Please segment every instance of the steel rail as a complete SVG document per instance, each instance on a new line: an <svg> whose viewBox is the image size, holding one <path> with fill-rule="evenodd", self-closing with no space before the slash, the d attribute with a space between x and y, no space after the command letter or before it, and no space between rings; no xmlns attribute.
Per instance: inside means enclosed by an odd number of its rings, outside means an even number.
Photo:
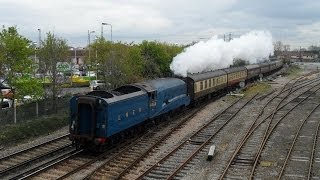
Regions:
<svg viewBox="0 0 320 180"><path fill-rule="evenodd" d="M20 180L23 179L31 178L42 172L47 169L65 160L77 155L82 152L84 151L82 150L74 150L72 151L67 153L59 156L41 165L16 176L10 179Z"/></svg>
<svg viewBox="0 0 320 180"><path fill-rule="evenodd" d="M219 179L222 180L223 178L226 174L228 169L231 165L234 159L237 155L244 144L250 135L250 132L253 132L254 126L263 113L265 108L269 105L269 103L279 96L283 91L284 90L286 85L289 84L290 80L285 86L284 85L281 91L280 91L274 96L268 100L266 104L265 103L255 120L253 121L248 129L245 134L245 135L240 142L240 143L237 147L235 151L231 157L226 167L220 176ZM269 93L268 95L270 95Z"/></svg>
<svg viewBox="0 0 320 180"><path fill-rule="evenodd" d="M284 162L283 164L280 172L277 179L280 180L284 172L286 166L288 162L291 155L291 153L296 143L296 142L301 130L305 123L314 112L320 105L320 103L315 107L313 108L311 112L309 112L307 116L304 118L295 135L288 152Z"/></svg>
<svg viewBox="0 0 320 180"><path fill-rule="evenodd" d="M312 152L310 156L310 162L309 167L307 180L310 180L311 178L312 171L313 165L314 160L315 162L314 153L315 155L316 146L318 138L318 136L320 129L320 121L319 121L314 137L313 147L312 148Z"/></svg>
<svg viewBox="0 0 320 180"><path fill-rule="evenodd" d="M122 171L120 172L118 176L113 179L120 179L133 167L140 161L155 148L158 146L167 138L174 132L179 128L186 122L190 119L194 117L200 110L212 102L213 101L209 101L205 103L204 103L199 107L196 108L191 114L186 116L187 117L177 117L179 118L183 118L183 120L176 125L167 133L154 143L151 147L146 150L133 162L126 168ZM82 179L90 179L94 174L95 173L103 169L103 167L104 167L111 162L118 156L116 155L98 167L84 178ZM119 154L122 154L132 147L131 146L122 150ZM220 96L217 97L220 98Z"/></svg>
<svg viewBox="0 0 320 180"><path fill-rule="evenodd" d="M177 147L156 163L136 179L141 179L155 168L161 163L166 160L166 159L177 151L184 145L190 140L188 140L183 142ZM197 134L207 127L225 112L228 110L243 98L240 98L225 109L224 110L223 112L215 116L201 128L191 135L189 139L196 136ZM243 107L251 101L257 94L254 96L244 104L230 117L226 120L224 121L226 121L217 131L217 132L210 136L207 140L209 139L210 140L234 117L242 108ZM186 161L190 162L188 161L194 156L189 156L189 157ZM179 166L180 167L182 168L185 165ZM209 141L206 141L203 143L207 142ZM180 169L179 167L179 169L178 172Z"/></svg>
<svg viewBox="0 0 320 180"><path fill-rule="evenodd" d="M253 127L256 123L258 119L262 114L266 105L269 103L279 95L285 91L280 91L279 93L268 101L262 109L259 114L255 121L252 123L247 132L234 152L229 161L226 167L220 176L220 178L218 179L222 180L223 178L226 174L234 159L242 148L243 146L249 138L255 131L258 127L268 119L270 118L272 114L271 114L265 118L254 127ZM295 99L292 99L279 107L277 110L278 111L285 107L288 104L294 100ZM318 84L314 85L302 93L297 96L296 98L301 96L302 95L306 92L320 84L319 82ZM292 93L298 90L299 89L296 89L291 92ZM285 88L284 86L282 90ZM286 94L289 95L290 93ZM289 82L286 84L287 85ZM284 98L286 98L285 96Z"/></svg>
<svg viewBox="0 0 320 180"><path fill-rule="evenodd" d="M317 90L311 93L306 97L300 101L282 116L270 130L270 131L264 139L263 143L259 147L258 154L257 152L256 158L253 165L250 175L249 179L252 179L254 174L254 172L258 163L259 158L261 155L263 148L264 150L264 145L265 147L267 141L273 132L274 130L277 126L282 120L283 119L294 109L299 105L306 100L313 94L320 89L320 86Z"/></svg>
<svg viewBox="0 0 320 180"><path fill-rule="evenodd" d="M192 118L203 108L210 103L207 103L201 106L189 116L182 121L172 129L156 142L153 146L148 149L132 163L115 178L116 179L120 179L133 167L140 161L148 154L154 149L158 146L174 132L179 128L188 120Z"/></svg>
<svg viewBox="0 0 320 180"><path fill-rule="evenodd" d="M18 155L27 151L29 151L44 145L57 141L66 137L70 135L70 133L67 133L67 134L60 136L56 138L42 143L31 147L29 148L23 149L12 154L6 155L8 156L2 157L0 158L0 162L4 160L12 157L16 155Z"/></svg>
<svg viewBox="0 0 320 180"><path fill-rule="evenodd" d="M228 124L228 122L232 119L241 111L243 107L249 103L253 99L258 95L256 93L252 98L247 101L235 114L228 119L224 125L222 126L213 134L204 142L203 142L201 146L196 149L185 161L183 164L179 165L179 167L171 173L167 179L173 179L174 176L189 162L209 143L216 134L221 131L224 126Z"/></svg>
<svg viewBox="0 0 320 180"><path fill-rule="evenodd" d="M277 113L277 110L280 105L290 94L295 84L298 80L296 80L292 85L290 88L290 89L286 96L280 100L280 101L276 106L271 116L270 120L267 124L267 128L265 130L263 137L263 142L262 140L259 146L260 148L264 142L266 138L272 122L276 113ZM254 159L257 159L258 155L259 154L257 153ZM259 148L258 152L261 150Z"/></svg>
<svg viewBox="0 0 320 180"><path fill-rule="evenodd" d="M52 154L54 154L60 151L62 151L66 149L71 147L73 145L70 143L68 143L64 145L55 149L50 150L46 152L32 158L25 160L1 170L0 171L0 177L2 177L10 172L14 170L22 167L26 165L39 160ZM22 150L13 154L7 156L2 159L4 161L17 156L22 156L24 152L25 153L29 151L33 150L42 146L44 146L59 140L64 138L68 135L64 135L52 140L41 144L36 146L30 147L32 148Z"/></svg>
<svg viewBox="0 0 320 180"><path fill-rule="evenodd" d="M220 132L221 129L227 125L229 121L235 117L242 109L245 106L255 98L258 94L256 94L248 100L243 106L228 119L224 125L219 128L216 132L216 133L213 134L199 147L186 159L184 163L179 166L175 171L171 173L167 179L173 179L174 176L189 162L206 146L218 132Z"/></svg>
<svg viewBox="0 0 320 180"><path fill-rule="evenodd" d="M56 179L59 180L65 179L74 174L94 163L100 160L104 159L109 155L118 149L120 149L126 146L129 147L131 147L126 145L135 144L131 142L126 141L128 142L124 142L120 147L113 146L114 149L110 149L110 151L105 152L101 154L89 161L81 165L64 175ZM132 141L139 139L137 138ZM126 147L125 149L127 149Z"/></svg>
<svg viewBox="0 0 320 180"><path fill-rule="evenodd" d="M15 169L19 168L31 163L32 162L37 161L52 154L56 153L60 151L62 151L73 146L72 145L71 143L66 145L65 145L57 149L54 149L50 151L35 157L22 162L9 167L4 169L0 171L0 177L4 176L4 175L9 173L9 172L14 170Z"/></svg>

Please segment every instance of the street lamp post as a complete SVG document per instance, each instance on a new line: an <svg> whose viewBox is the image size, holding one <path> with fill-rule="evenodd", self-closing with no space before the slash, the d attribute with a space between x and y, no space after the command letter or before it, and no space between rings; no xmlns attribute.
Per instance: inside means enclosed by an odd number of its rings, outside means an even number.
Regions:
<svg viewBox="0 0 320 180"><path fill-rule="evenodd" d="M92 32L93 33L95 33L95 31L92 31L88 30L88 45L89 53L88 51L89 59L90 62L90 44L91 42L90 41Z"/></svg>
<svg viewBox="0 0 320 180"><path fill-rule="evenodd" d="M111 30L111 43L112 41L112 24L108 23L102 23L101 30L101 37L103 37L103 25L110 25L111 29L110 32Z"/></svg>
<svg viewBox="0 0 320 180"><path fill-rule="evenodd" d="M109 23L104 23L103 21L101 28L101 35L103 38L103 25L110 25L111 29L110 28L111 34L111 40L110 38L112 44L112 25ZM111 69L109 70L111 70L111 74L114 74L112 73L113 67L113 59L111 59L111 64L110 62L111 66L110 64ZM111 50L112 55L113 57L113 53Z"/></svg>
<svg viewBox="0 0 320 180"><path fill-rule="evenodd" d="M34 57L34 62L36 65L37 61L37 42L33 42L34 50L35 50ZM36 72L35 68L33 69L34 73L34 77L36 73Z"/></svg>
<svg viewBox="0 0 320 180"><path fill-rule="evenodd" d="M98 59L97 52L97 48L96 48L95 52L95 56L96 60L95 58L96 68L95 67L96 74L96 81L98 78L97 79L98 72L98 64L97 66L98 62L97 64ZM97 35L95 38L96 42L98 39Z"/></svg>
<svg viewBox="0 0 320 180"><path fill-rule="evenodd" d="M92 31L88 30L88 56L90 57L88 57L90 64L91 62L91 52L90 48L91 40L91 34L95 33L95 31Z"/></svg>
<svg viewBox="0 0 320 180"><path fill-rule="evenodd" d="M40 28L36 29L38 30L38 49L42 48L41 47L41 29ZM39 57L38 66L38 73L41 72L40 69L40 59Z"/></svg>
<svg viewBox="0 0 320 180"><path fill-rule="evenodd" d="M73 70L72 66L73 62L72 64L72 59L71 57L70 68L70 81L71 87L73 85L72 78L73 74ZM76 55L77 48L76 47L72 47L74 51L74 56L76 62L77 59L77 53Z"/></svg>
<svg viewBox="0 0 320 180"><path fill-rule="evenodd" d="M38 42L39 40L38 45L39 49L41 46L41 30L42 29L38 28L39 36L38 37L39 39Z"/></svg>
<svg viewBox="0 0 320 180"><path fill-rule="evenodd" d="M37 61L37 44L38 43L34 42L35 53L34 58L34 63L36 63ZM38 101L36 101L36 117L40 116L39 115ZM40 50L41 36L40 38L41 32L41 31L42 30L38 29L39 33L39 42L38 47ZM38 62L38 71L39 71L40 65L40 59ZM34 76L35 78L36 71L35 67L34 70Z"/></svg>

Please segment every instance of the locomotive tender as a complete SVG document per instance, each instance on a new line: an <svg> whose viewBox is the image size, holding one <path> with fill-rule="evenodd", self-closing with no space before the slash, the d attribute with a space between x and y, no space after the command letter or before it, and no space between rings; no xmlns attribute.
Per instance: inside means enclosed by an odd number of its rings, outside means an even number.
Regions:
<svg viewBox="0 0 320 180"><path fill-rule="evenodd" d="M74 96L70 101L71 114L69 130L70 132L70 139L82 147L101 147L106 146L113 142L125 137L130 131L131 133L144 127L143 125L151 119L160 118L172 112L183 108L194 102L218 93L231 87L238 86L239 83L251 80L273 72L282 67L283 63L280 61L274 61L268 63L249 65L242 67L228 68L202 73L189 74L184 80L177 78L160 78L122 86L109 92L105 91L92 91L86 95Z"/></svg>

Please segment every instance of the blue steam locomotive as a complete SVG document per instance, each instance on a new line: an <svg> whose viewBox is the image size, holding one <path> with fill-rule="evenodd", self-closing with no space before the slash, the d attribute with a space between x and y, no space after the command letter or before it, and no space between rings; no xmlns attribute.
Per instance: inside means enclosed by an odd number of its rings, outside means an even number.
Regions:
<svg viewBox="0 0 320 180"><path fill-rule="evenodd" d="M183 108L195 102L213 95L229 88L273 72L282 67L283 63L280 61L266 63L241 67L229 68L202 73L189 74L186 78L182 79L176 78L160 78L122 86L111 91L93 91L85 95L75 96L70 100L71 114L69 130L70 130L70 139L78 145L85 147L93 147L98 148L107 146L120 139L124 138L130 133L141 130L147 122L156 118L160 119L170 113Z"/></svg>

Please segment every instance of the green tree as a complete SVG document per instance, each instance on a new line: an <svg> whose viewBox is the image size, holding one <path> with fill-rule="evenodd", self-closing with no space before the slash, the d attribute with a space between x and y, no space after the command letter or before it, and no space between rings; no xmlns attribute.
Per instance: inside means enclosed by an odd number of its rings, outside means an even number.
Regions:
<svg viewBox="0 0 320 180"><path fill-rule="evenodd" d="M144 57L145 63L145 69L144 76L150 78L166 76L171 76L170 64L172 61L173 57L182 52L183 48L179 46L162 43L154 41L149 42L147 41L143 41L140 45L142 56Z"/></svg>
<svg viewBox="0 0 320 180"><path fill-rule="evenodd" d="M30 77L30 74L34 72L34 63L30 57L34 52L34 50L31 46L31 41L24 37L19 34L16 27L11 27L5 28L4 25L0 35L0 78L6 80L10 87L15 87L15 98L20 99L24 97L25 95L29 95L38 98L42 96L43 92L42 86L40 82ZM32 88L36 89L34 92Z"/></svg>
<svg viewBox="0 0 320 180"><path fill-rule="evenodd" d="M232 67L239 67L244 66L249 64L249 61L248 61L241 59L238 58L233 60L233 65L230 66Z"/></svg>
<svg viewBox="0 0 320 180"><path fill-rule="evenodd" d="M124 84L138 81L142 79L143 63L143 59L141 55L140 49L137 45L132 45L119 42L113 43L102 38L95 41L90 47L90 52L97 52L96 58L87 58L88 62L87 63L91 64L92 69L98 70L99 79L103 79L112 84L113 87L117 87Z"/></svg>
<svg viewBox="0 0 320 180"><path fill-rule="evenodd" d="M91 55L90 59L86 55L86 63L90 65L91 69L98 71L99 79L103 79L110 83L115 87L128 83L140 81L144 78L148 79L157 77L170 76L171 74L170 67L173 57L182 51L184 47L169 44L152 41L153 42L144 41L140 44L136 45L132 43L129 44L120 42L113 43L102 38L103 39L98 39L90 45L90 49ZM97 56L92 56L96 52Z"/></svg>
<svg viewBox="0 0 320 180"><path fill-rule="evenodd" d="M86 63L91 65L91 70L95 70L97 74L99 79L103 79L107 81L107 82L111 82L109 78L111 73L111 67L110 69L111 63L111 43L106 41L104 38L100 38L96 40L95 40L93 44L92 44L87 48L91 48L86 52ZM88 54L89 51L94 52L96 52L96 56L93 58L92 59L92 55L89 59Z"/></svg>
<svg viewBox="0 0 320 180"><path fill-rule="evenodd" d="M64 39L56 37L55 35L50 32L46 36L45 40L41 42L41 47L39 50L39 61L44 64L43 65L44 69L47 74L49 74L50 84L50 88L49 88L53 102L52 105L53 110L56 111L57 109L57 99L58 93L60 89L60 85L58 81L58 78L57 63L64 60L68 57L68 49L67 41Z"/></svg>
<svg viewBox="0 0 320 180"><path fill-rule="evenodd" d="M138 45L132 45L134 46L129 46L128 51L126 55L126 63L124 67L124 72L127 74L128 78L128 82L132 83L135 82L140 81L142 78L144 67L144 62L143 58L141 54L141 50Z"/></svg>

